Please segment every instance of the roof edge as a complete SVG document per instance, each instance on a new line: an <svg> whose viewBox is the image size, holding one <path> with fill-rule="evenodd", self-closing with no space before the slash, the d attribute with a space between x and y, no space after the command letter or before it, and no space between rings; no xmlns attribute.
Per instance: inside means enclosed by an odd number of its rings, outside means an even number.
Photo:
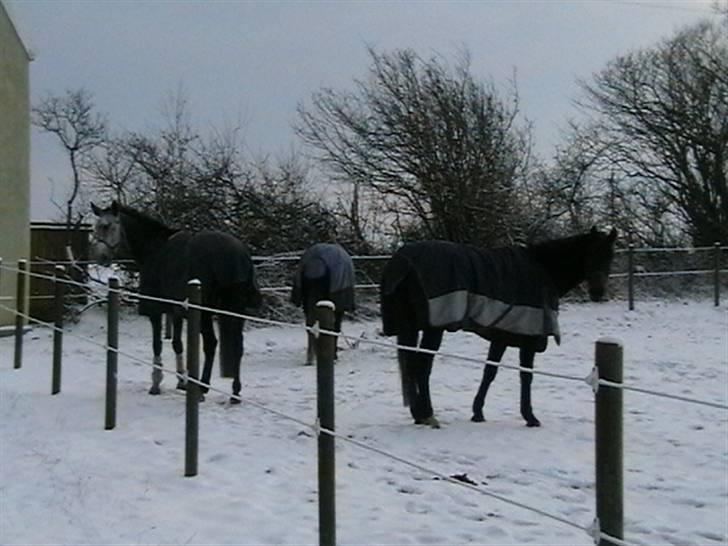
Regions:
<svg viewBox="0 0 728 546"><path fill-rule="evenodd" d="M35 55L31 48L27 45L26 40L24 40L17 23L17 19L14 15L12 8L4 0L0 0L0 9L5 13L10 24L29 61L31 62L35 60Z"/></svg>

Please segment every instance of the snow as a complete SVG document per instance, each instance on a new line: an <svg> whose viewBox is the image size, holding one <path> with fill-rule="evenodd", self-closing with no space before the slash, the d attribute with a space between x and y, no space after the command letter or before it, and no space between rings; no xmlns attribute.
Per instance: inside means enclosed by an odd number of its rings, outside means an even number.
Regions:
<svg viewBox="0 0 728 546"><path fill-rule="evenodd" d="M38 327L25 336L23 368L13 371L13 338L0 340L0 544L317 544L318 532L316 439L311 429L252 405L229 406L225 394L211 392L200 408L199 476L184 478L184 395L174 390L174 377L166 376L162 396L148 396L149 370L120 355L117 428L104 431L105 350L80 338L105 343L105 316L99 307L86 311L64 338L63 386L60 395L50 396L52 339L50 331ZM544 426L527 429L518 412L518 373L501 369L486 402L486 423L471 423L469 408L482 372L477 364L443 356L436 359L431 380L435 410L444 428L438 430L414 425L401 402L395 350L362 342L355 349L345 344L336 367L336 429L343 435L446 475L465 475L476 484L470 489L437 479L434 475L337 439L337 541L341 544L594 544L587 532L471 490L486 491L538 509L586 528L594 519L594 394L586 383L536 375L533 386L534 410ZM624 392L625 539L632 544L705 545L728 544L728 411L638 393ZM562 343L537 356L535 368L585 378L591 370L597 338L617 339L624 346L625 384L722 404L728 402L728 314L708 301L640 301L631 313L623 300L599 304L569 303L561 306ZM243 366L243 394L256 403L312 424L316 413L315 367L304 367L305 335L299 326L248 328ZM146 321L126 311L120 329L120 348L127 353L150 360L151 334ZM487 344L472 334L446 334L444 352L483 357ZM377 339L378 322L344 321L345 333ZM230 382L214 376L213 384L229 392ZM165 346L165 365L173 367L171 347ZM516 365L517 351L510 350L503 361Z"/></svg>

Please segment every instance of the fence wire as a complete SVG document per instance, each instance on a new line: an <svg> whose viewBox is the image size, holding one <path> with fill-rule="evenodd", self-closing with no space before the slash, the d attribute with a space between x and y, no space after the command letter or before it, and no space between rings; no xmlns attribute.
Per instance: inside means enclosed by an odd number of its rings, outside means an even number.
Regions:
<svg viewBox="0 0 728 546"><path fill-rule="evenodd" d="M482 489L415 462L403 458L381 449L353 439L344 434L305 421L239 395L232 395L239 401L312 430L317 434L328 434L344 442L385 457L422 472L430 473L442 480L477 492L483 495L531 512L590 534L590 527L580 525L559 516ZM400 345L388 342L358 338L340 333L321 329L316 326L311 327L240 314L175 300L151 297L120 289L120 295L155 301L211 313L220 314L270 325L302 328L318 335L328 335L353 340L357 345L362 342L400 350L407 350L442 356L481 364L490 364L525 372L569 380L589 382L589 376L585 378L548 372L515 366L492 363L471 357ZM145 360L87 337L78 335L65 328L58 328L52 323L41 321L0 303L0 307L12 312L31 322L68 335L100 347L108 351L113 351L137 363L161 370L163 372L194 383L211 391L227 394L220 389L170 369L166 369L159 365L151 364ZM600 379L598 383L604 386L648 394L721 409L728 409L727 405L659 392ZM86 285L63 278L24 271L28 275L85 287ZM633 544L600 531L597 536L620 546L631 546ZM4 269L20 272L20 269L0 265ZM6 300L15 298L2 298Z"/></svg>
<svg viewBox="0 0 728 546"><path fill-rule="evenodd" d="M404 458L382 449L351 438L348 433L332 430L321 426L317 423L311 423L240 395L233 394L229 397L238 401L309 429L315 434L325 434L369 452L374 453L419 471L431 474L441 480L470 490L512 506L528 511L546 518L582 531L589 533L589 527L577 524L565 518L531 506L479 488L474 485L456 479L444 473ZM97 341L88 337L76 334L65 328L57 328L54 323L38 320L25 313L21 313L0 303L0 307L12 312L33 323L48 328L49 330L62 333L125 357L135 363L146 366L195 384L208 390L227 396L225 391L212 385L172 369L166 369L161 365L155 364L119 349Z"/></svg>
<svg viewBox="0 0 728 546"><path fill-rule="evenodd" d="M319 329L317 326L311 327L299 324L252 316L200 305L189 304L186 300L182 301L145 295L124 289L119 289L120 295L129 298L156 302L179 307L185 310L192 308L206 312L273 326L290 327L304 329L316 335L322 334L344 339L356 346L360 343L379 346L397 350L403 350L448 358L458 361L480 364L480 366L489 365L531 374L572 381L582 382L593 385L592 373L585 377L562 374L502 363L497 363L473 357L440 351L402 345L386 341L375 340L347 335L343 333ZM725 410L728 410L727 404L667 393L621 383L615 383L599 379L598 383L605 386L678 401ZM64 278L25 271L23 272L29 275L77 286L87 286L81 283ZM18 272L22 270L0 264L0 268ZM113 290L107 287L109 291Z"/></svg>

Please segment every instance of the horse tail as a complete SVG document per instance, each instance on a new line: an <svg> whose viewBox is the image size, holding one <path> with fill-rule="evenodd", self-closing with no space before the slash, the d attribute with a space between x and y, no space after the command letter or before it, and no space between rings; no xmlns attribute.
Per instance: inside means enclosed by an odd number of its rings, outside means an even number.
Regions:
<svg viewBox="0 0 728 546"><path fill-rule="evenodd" d="M239 377L240 362L243 354L243 319L226 315L219 315L218 322L220 338L220 366L221 376L225 378L235 378Z"/></svg>
<svg viewBox="0 0 728 546"><path fill-rule="evenodd" d="M422 318L426 310L427 301L416 275L409 270L410 264L403 262L397 263L394 258L388 262L389 270L383 274L380 303L384 335L396 335L398 345L403 346L416 347L418 339L418 332L422 327L420 323L426 324L426 319ZM415 379L413 367L418 365L416 352L398 348L397 353L404 406L409 406L413 400Z"/></svg>

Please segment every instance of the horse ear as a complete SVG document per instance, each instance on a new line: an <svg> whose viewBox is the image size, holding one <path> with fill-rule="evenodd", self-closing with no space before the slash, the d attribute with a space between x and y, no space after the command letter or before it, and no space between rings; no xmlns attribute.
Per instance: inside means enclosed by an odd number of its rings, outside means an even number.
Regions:
<svg viewBox="0 0 728 546"><path fill-rule="evenodd" d="M608 240L611 244L612 243L616 240L617 236L617 232L616 228L612 228L608 236Z"/></svg>
<svg viewBox="0 0 728 546"><path fill-rule="evenodd" d="M591 227L590 233L591 235L595 235L598 234L598 230L596 226L595 225Z"/></svg>
<svg viewBox="0 0 728 546"><path fill-rule="evenodd" d="M115 216L117 216L119 213L119 205L117 201L113 201L110 208L111 213Z"/></svg>
<svg viewBox="0 0 728 546"><path fill-rule="evenodd" d="M91 208L93 213L97 216L99 216L101 212L101 210L95 203L91 202Z"/></svg>

